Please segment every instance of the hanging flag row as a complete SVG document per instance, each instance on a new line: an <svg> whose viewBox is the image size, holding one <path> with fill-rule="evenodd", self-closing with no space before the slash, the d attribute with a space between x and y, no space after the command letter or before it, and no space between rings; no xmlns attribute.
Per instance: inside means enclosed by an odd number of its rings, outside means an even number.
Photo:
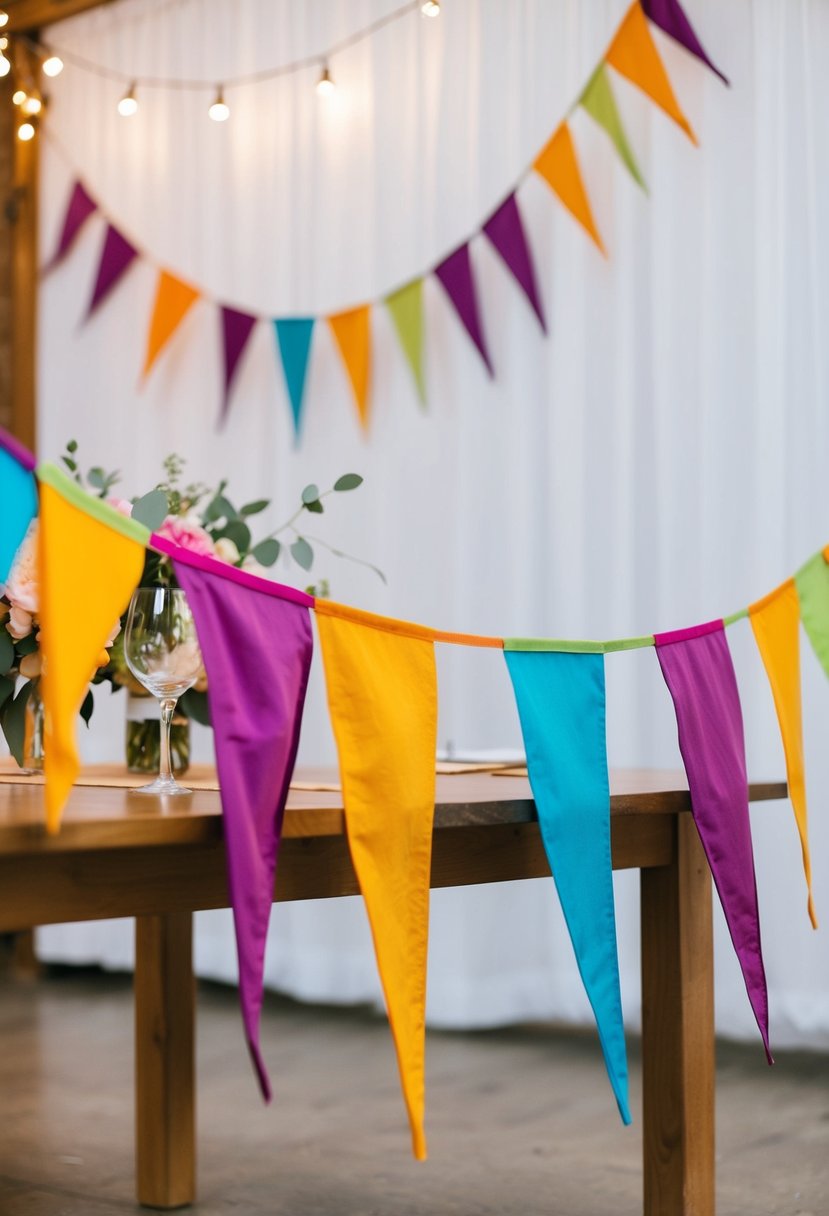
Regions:
<svg viewBox="0 0 829 1216"><path fill-rule="evenodd" d="M464 330L476 348L490 376L494 376L470 250L471 240L482 235L492 245L527 299L545 335L547 326L530 246L517 199L517 189L531 172L540 176L603 253L607 253L591 207L567 117L502 202L462 244L428 271L379 299L327 316L268 318L214 299L164 267L157 267L157 282L146 342L143 373L145 379L193 306L202 298L218 308L223 377L218 421L223 425L228 417L234 384L255 326L261 321L272 327L297 439L301 433L307 374L316 323L327 323L342 360L361 425L369 426L372 349L371 309L387 308L421 403L425 406L423 282L430 274L439 282ZM646 186L623 126L612 88L610 69L636 86L696 143L696 137L677 100L647 22L652 22L726 80L708 58L678 0L634 0L601 60L570 112L581 106L608 135L629 172L642 189ZM97 311L136 261L155 262L121 231L79 179L73 185L57 246L45 269L52 270L65 258L88 219L97 212L106 218L106 228L86 319Z"/></svg>

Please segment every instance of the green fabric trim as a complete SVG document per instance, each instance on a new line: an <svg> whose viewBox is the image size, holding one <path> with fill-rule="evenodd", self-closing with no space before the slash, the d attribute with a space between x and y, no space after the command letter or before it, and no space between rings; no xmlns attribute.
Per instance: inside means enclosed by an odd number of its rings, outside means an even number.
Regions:
<svg viewBox="0 0 829 1216"><path fill-rule="evenodd" d="M645 635L645 636L622 639L605 643L605 649L606 653L630 650L639 648L652 647L655 645L655 639L653 635Z"/></svg>
<svg viewBox="0 0 829 1216"><path fill-rule="evenodd" d="M726 628L742 619L746 619L749 614L748 607L727 617L723 618L723 624Z"/></svg>
<svg viewBox="0 0 829 1216"><path fill-rule="evenodd" d="M609 653L655 645L653 635L647 636L606 641L529 638L504 638L504 649L512 651L578 653Z"/></svg>
<svg viewBox="0 0 829 1216"><path fill-rule="evenodd" d="M76 482L56 466L50 463L41 463L36 470L36 475L40 481L51 486L76 508L126 537L146 547L150 538L150 530L140 523L122 515L114 508L102 500L89 494Z"/></svg>

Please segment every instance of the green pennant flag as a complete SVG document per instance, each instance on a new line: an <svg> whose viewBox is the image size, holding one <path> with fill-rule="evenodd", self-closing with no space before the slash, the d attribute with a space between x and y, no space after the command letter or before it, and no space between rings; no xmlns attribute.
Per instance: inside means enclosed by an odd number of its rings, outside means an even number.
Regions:
<svg viewBox="0 0 829 1216"><path fill-rule="evenodd" d="M600 63L587 85L580 99L580 104L585 110L609 135L622 160L637 183L647 194L647 186L641 174L624 130L610 82L606 73L604 63Z"/></svg>
<svg viewBox="0 0 829 1216"><path fill-rule="evenodd" d="M799 603L801 619L813 649L825 672L829 677L829 566L823 552L818 552L794 576Z"/></svg>
<svg viewBox="0 0 829 1216"><path fill-rule="evenodd" d="M423 322L422 299L422 279L417 279L386 297L385 302L392 319L401 345L411 369L415 381L418 397L422 406L426 406L426 393L423 366Z"/></svg>

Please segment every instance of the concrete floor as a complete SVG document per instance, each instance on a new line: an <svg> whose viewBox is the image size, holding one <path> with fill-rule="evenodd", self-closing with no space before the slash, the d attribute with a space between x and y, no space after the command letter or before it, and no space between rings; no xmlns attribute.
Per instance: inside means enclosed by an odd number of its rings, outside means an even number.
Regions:
<svg viewBox="0 0 829 1216"><path fill-rule="evenodd" d="M207 984L200 989L198 1030L199 1216L412 1216L423 1213L619 1216L641 1212L638 1044L630 1043L634 1127L621 1127L594 1038L539 1027L475 1034L430 1034L427 1056L427 1127L431 1160L421 1165L412 1160L386 1023L365 1011L339 1012L267 998L262 1042L275 1088L274 1104L263 1108L247 1061L234 991ZM133 1212L132 1005L128 978L68 971L31 981L0 979L0 1216L118 1216ZM774 1069L767 1069L759 1044L749 1048L722 1045L718 1052L718 1216L826 1216L829 1211L829 1058L782 1052Z"/></svg>

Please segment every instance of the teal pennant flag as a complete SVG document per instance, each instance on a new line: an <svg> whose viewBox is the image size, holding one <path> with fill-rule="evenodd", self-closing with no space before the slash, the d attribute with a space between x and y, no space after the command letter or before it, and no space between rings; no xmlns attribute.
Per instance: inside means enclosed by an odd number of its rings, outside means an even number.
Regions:
<svg viewBox="0 0 829 1216"><path fill-rule="evenodd" d="M505 657L516 697L527 758L529 777L537 810L542 837L585 989L594 1013L607 1069L623 1123L629 1124L628 1076L618 968L610 841L610 800L606 753L604 656L600 653L566 653L511 650L505 640Z"/></svg>
<svg viewBox="0 0 829 1216"><path fill-rule="evenodd" d="M300 435L304 390L312 335L315 322L313 318L276 319L274 323L288 394L290 401L296 438Z"/></svg>
<svg viewBox="0 0 829 1216"><path fill-rule="evenodd" d="M36 485L33 473L34 457L8 433L0 429L0 584L5 583L13 564L16 553L25 536L31 522L37 513L38 503Z"/></svg>

